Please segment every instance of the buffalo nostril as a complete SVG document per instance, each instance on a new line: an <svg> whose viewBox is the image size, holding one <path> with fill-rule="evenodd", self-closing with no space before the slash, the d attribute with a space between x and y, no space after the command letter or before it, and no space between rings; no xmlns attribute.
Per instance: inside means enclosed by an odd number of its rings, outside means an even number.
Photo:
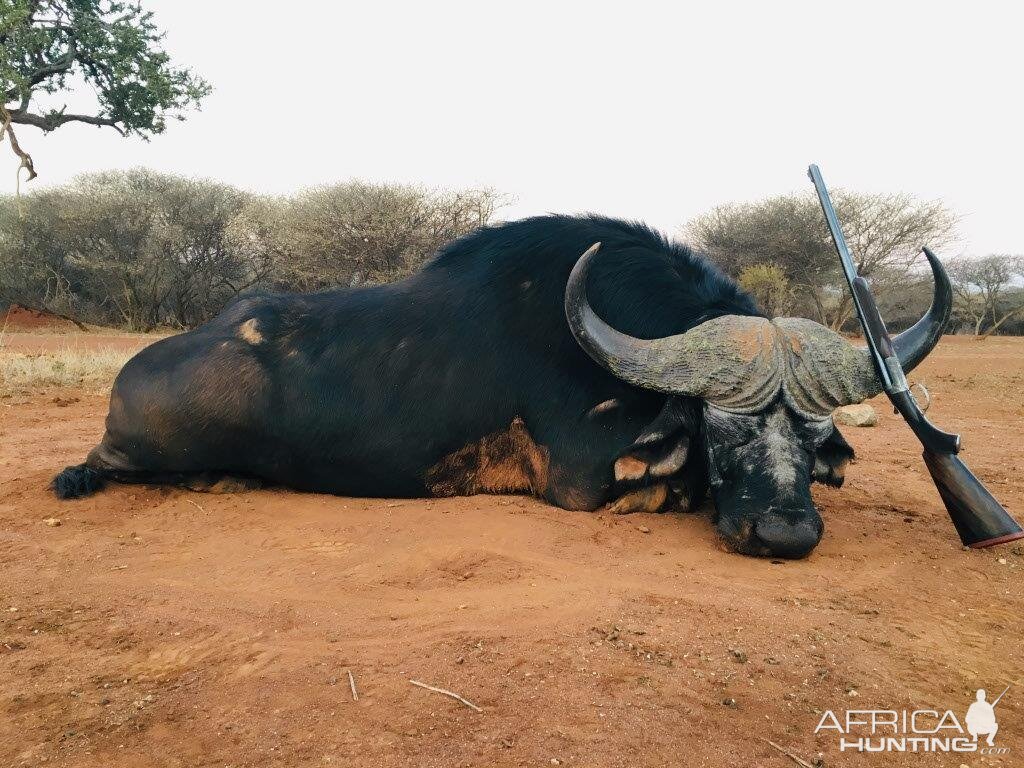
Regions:
<svg viewBox="0 0 1024 768"><path fill-rule="evenodd" d="M773 518L758 519L754 527L754 534L772 556L795 558L803 557L810 553L820 540L823 527L814 521L804 520L793 523L781 518Z"/></svg>

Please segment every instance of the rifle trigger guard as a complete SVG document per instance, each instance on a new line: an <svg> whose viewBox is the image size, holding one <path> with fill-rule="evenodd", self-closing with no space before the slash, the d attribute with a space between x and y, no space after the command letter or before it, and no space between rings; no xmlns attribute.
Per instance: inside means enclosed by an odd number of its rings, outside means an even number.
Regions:
<svg viewBox="0 0 1024 768"><path fill-rule="evenodd" d="M923 382L915 382L910 388L911 395L917 403L922 412L925 413L929 410L931 403L931 398L930 393ZM913 393L914 388L921 390L920 391L924 401L923 405Z"/></svg>

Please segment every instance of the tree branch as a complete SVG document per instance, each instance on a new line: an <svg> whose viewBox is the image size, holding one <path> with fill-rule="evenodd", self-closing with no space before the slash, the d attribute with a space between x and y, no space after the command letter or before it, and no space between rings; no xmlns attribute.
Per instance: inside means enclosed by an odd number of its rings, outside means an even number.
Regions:
<svg viewBox="0 0 1024 768"><path fill-rule="evenodd" d="M68 51L62 59L51 64L42 66L38 69L32 72L28 79L28 83L30 87L37 85L46 79L54 75L66 72L72 67L78 54L78 48L73 38L69 43Z"/></svg>
<svg viewBox="0 0 1024 768"><path fill-rule="evenodd" d="M11 124L13 117L4 105L0 104L0 119L4 120L0 128L0 140L2 140L4 133L9 137L12 150L20 159L21 163L18 169L18 178L20 182L20 171L23 167L28 170L28 176L26 181L30 181L37 176L33 164L31 156L22 149L13 130Z"/></svg>
<svg viewBox="0 0 1024 768"><path fill-rule="evenodd" d="M46 132L50 132L67 123L78 122L98 126L107 126L112 127L122 135L126 135L125 131L118 125L118 121L113 118L108 117L78 114L68 114L61 112L54 112L43 116L18 109L10 112L11 122L21 124L32 125Z"/></svg>

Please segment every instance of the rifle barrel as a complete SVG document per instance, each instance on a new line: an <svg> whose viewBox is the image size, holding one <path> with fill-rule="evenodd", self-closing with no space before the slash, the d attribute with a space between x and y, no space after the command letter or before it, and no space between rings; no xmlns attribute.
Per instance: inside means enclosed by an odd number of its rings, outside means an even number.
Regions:
<svg viewBox="0 0 1024 768"><path fill-rule="evenodd" d="M811 164L808 169L808 174L814 185L825 217L841 260L846 278L852 291L853 282L858 276L848 247L820 170L816 164Z"/></svg>
<svg viewBox="0 0 1024 768"><path fill-rule="evenodd" d="M808 174L815 187L819 201L839 257L849 287L855 310L863 330L865 341L874 361L877 374L887 392L902 388L903 382L895 382L886 362L886 356L878 346L879 341L872 333L868 318L871 313L867 310L875 308L873 300L870 308L865 306L861 294L866 293L870 298L870 290L864 280L859 277L820 170L816 164L811 164L808 169ZM859 278L863 283L860 293L856 286ZM884 326L879 315L878 322L884 331Z"/></svg>

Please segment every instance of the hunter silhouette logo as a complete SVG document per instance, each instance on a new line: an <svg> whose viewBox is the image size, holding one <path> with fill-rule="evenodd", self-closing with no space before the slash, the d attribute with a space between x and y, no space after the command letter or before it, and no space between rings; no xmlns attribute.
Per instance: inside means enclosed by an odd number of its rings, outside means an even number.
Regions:
<svg viewBox="0 0 1024 768"><path fill-rule="evenodd" d="M987 746L994 746L994 739L999 728L995 713L996 706L1011 686L1007 687L991 704L986 701L986 689L979 689L976 693L976 701L970 705L965 717L965 725L972 738L976 742L979 736L987 736Z"/></svg>
<svg viewBox="0 0 1024 768"><path fill-rule="evenodd" d="M1011 686L1007 686L994 701L988 702L986 689L978 689L964 717L962 722L952 710L921 709L909 710L847 710L839 714L829 709L823 714L814 732L819 733L833 731L838 739L840 751L887 752L975 753L985 755L1001 755L1009 752L1009 747L995 745L995 736L1000 731L995 709Z"/></svg>

